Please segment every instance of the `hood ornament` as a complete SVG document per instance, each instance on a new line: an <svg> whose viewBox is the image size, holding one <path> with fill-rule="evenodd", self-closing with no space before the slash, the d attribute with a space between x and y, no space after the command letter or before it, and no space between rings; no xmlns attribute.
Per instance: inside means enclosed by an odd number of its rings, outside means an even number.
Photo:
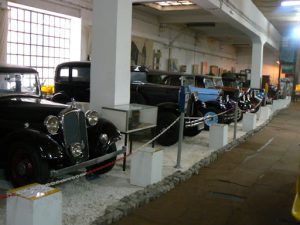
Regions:
<svg viewBox="0 0 300 225"><path fill-rule="evenodd" d="M71 109L77 108L76 107L76 102L74 98L71 98L71 106L70 104Z"/></svg>

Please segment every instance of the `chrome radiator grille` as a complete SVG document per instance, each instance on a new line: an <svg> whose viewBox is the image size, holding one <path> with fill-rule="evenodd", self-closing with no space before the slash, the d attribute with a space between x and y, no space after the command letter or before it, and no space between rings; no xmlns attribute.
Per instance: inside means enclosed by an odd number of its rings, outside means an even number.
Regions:
<svg viewBox="0 0 300 225"><path fill-rule="evenodd" d="M67 149L69 149L72 145L76 143L80 143L83 150L84 154L82 158L84 158L88 157L88 141L86 125L84 112L80 110L72 110L62 115L62 125L64 136L65 146L66 144Z"/></svg>

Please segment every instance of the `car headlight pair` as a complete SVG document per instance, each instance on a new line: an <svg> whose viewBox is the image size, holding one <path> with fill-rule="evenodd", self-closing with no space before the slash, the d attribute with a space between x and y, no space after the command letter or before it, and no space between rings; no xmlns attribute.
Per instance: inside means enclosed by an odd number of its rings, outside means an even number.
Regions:
<svg viewBox="0 0 300 225"><path fill-rule="evenodd" d="M60 120L58 117L51 115L48 115L44 121L44 124L48 132L52 135L58 134L56 133L58 132L60 125ZM99 119L99 116L97 112L96 111L88 110L85 115L87 122L90 126L94 126L98 123Z"/></svg>

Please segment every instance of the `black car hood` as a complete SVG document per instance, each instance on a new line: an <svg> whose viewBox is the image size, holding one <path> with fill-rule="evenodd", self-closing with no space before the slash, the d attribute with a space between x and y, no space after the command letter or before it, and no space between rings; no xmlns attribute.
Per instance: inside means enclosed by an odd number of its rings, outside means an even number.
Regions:
<svg viewBox="0 0 300 225"><path fill-rule="evenodd" d="M69 106L62 104L52 102L44 99L31 97L19 97L14 96L10 97L0 98L0 113L1 119L18 120L29 122L42 122L49 115L58 116L60 112L64 109L69 107Z"/></svg>

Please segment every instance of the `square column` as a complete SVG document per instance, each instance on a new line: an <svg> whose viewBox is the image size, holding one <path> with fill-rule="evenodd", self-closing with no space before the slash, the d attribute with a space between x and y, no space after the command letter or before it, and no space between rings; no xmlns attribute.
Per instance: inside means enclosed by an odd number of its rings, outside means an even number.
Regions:
<svg viewBox="0 0 300 225"><path fill-rule="evenodd" d="M264 42L258 41L252 43L252 57L251 76L251 88L261 88L261 80L263 64L263 56Z"/></svg>
<svg viewBox="0 0 300 225"><path fill-rule="evenodd" d="M130 99L130 60L131 38L132 8L132 4L131 0L103 0L99 1L93 1L93 36L91 64L91 93L90 100L91 108L100 111L103 106L111 106L124 104L128 104Z"/></svg>
<svg viewBox="0 0 300 225"><path fill-rule="evenodd" d="M0 52L0 64L5 64L7 61L7 43L8 25L8 16L7 1L5 0L0 0L0 41L1 45Z"/></svg>

